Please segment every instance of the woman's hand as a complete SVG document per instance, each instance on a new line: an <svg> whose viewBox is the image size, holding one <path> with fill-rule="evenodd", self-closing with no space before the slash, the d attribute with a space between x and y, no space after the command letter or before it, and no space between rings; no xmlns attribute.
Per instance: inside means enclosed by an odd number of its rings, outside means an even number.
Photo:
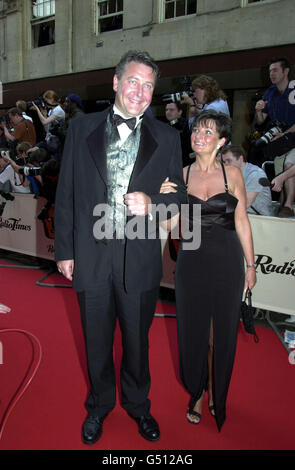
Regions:
<svg viewBox="0 0 295 470"><path fill-rule="evenodd" d="M177 184L169 181L169 177L167 177L162 184L160 189L160 193L164 194L169 193L175 193L178 191L175 189L177 186Z"/></svg>
<svg viewBox="0 0 295 470"><path fill-rule="evenodd" d="M245 277L245 283L244 288L245 292L248 288L251 290L253 289L256 283L256 271L254 267L252 268L253 267L247 269Z"/></svg>

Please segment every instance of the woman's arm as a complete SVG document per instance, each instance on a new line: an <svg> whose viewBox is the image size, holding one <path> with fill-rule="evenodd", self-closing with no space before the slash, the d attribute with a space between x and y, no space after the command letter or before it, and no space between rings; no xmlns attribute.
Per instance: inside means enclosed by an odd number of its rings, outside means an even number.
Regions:
<svg viewBox="0 0 295 470"><path fill-rule="evenodd" d="M34 108L37 112L40 120L43 126L48 126L52 121L56 120L60 120L60 118L56 115L54 113L54 108L51 115L49 116L44 116L38 107L34 102L33 105Z"/></svg>
<svg viewBox="0 0 295 470"><path fill-rule="evenodd" d="M179 213L175 214L171 219L161 221L160 224L161 227L168 232L172 231L177 225L179 220ZM169 181L169 178L167 177L162 184L160 189L160 193L164 194L173 192L175 193L178 191L175 189L177 186L177 184Z"/></svg>
<svg viewBox="0 0 295 470"><path fill-rule="evenodd" d="M235 223L236 231L241 243L247 267L245 278L245 290L248 288L252 289L256 283L256 274L253 243L252 232L246 208L246 192L243 177L241 171L235 167L227 167L226 170L228 175L230 190L234 196L239 200L235 212Z"/></svg>

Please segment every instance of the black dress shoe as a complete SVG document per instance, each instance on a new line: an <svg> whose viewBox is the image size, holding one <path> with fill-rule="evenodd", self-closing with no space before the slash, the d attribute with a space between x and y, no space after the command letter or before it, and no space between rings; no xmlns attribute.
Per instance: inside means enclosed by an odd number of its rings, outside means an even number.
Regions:
<svg viewBox="0 0 295 470"><path fill-rule="evenodd" d="M91 445L98 441L102 434L103 428L103 421L105 417L101 418L97 417L99 416L94 416L88 415L82 426L82 440L84 444Z"/></svg>
<svg viewBox="0 0 295 470"><path fill-rule="evenodd" d="M158 424L154 418L149 414L138 417L131 416L137 422L138 426L138 430L141 435L147 440L154 442L159 440L160 438L160 432Z"/></svg>

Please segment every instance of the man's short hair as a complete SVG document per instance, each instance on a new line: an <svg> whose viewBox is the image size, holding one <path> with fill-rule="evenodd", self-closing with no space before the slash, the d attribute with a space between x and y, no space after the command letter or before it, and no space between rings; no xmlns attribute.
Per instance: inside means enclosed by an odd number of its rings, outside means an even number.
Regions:
<svg viewBox="0 0 295 470"><path fill-rule="evenodd" d="M22 117L22 113L21 110L16 107L12 107L14 108L11 108L8 110L8 114L14 115L12 116L18 115Z"/></svg>
<svg viewBox="0 0 295 470"><path fill-rule="evenodd" d="M142 51L131 50L124 54L121 58L115 69L115 73L119 80L121 78L127 65L131 62L135 62L139 64L143 64L153 69L155 77L155 80L157 80L159 73L159 69L157 65L151 57L148 52Z"/></svg>
<svg viewBox="0 0 295 470"><path fill-rule="evenodd" d="M16 146L16 150L17 154L19 154L24 152L26 153L31 147L32 149L32 145L28 142L21 142Z"/></svg>
<svg viewBox="0 0 295 470"><path fill-rule="evenodd" d="M283 71L287 68L289 68L291 71L291 65L289 60L285 57L274 57L269 61L268 66L269 68L271 64L279 62L280 63L283 70Z"/></svg>
<svg viewBox="0 0 295 470"><path fill-rule="evenodd" d="M241 156L243 157L243 161L245 162L247 161L247 157L246 152L242 146L232 145L228 145L230 146L223 147L221 151L222 155L224 155L229 151L231 152L234 157L235 157L237 161L240 157Z"/></svg>
<svg viewBox="0 0 295 470"><path fill-rule="evenodd" d="M173 102L175 101L169 101L165 104L167 105L168 104L175 104L176 108L177 106L178 111L182 111L184 114L186 110L186 105L181 103L182 102L177 101Z"/></svg>

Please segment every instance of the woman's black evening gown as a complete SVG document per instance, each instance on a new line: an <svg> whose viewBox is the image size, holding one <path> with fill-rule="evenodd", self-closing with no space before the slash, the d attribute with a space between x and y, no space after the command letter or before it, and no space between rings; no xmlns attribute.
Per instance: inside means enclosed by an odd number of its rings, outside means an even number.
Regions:
<svg viewBox="0 0 295 470"><path fill-rule="evenodd" d="M243 251L235 230L234 213L238 200L228 192L225 170L222 164L225 183L225 192L214 195L205 201L195 196L188 194L188 199L190 211L190 227L193 222L192 207L196 204L201 204L201 246L195 250L184 250L184 240L178 253L175 277L178 336L180 364L180 375L184 385L190 394L192 407L201 396L204 390L208 389L208 352L210 325L211 317L213 321L213 339L214 343L213 364L213 388L214 408L217 425L220 430L225 420L226 414L226 400L234 361L242 295L244 284L244 272ZM187 174L187 183L189 175L189 168Z"/></svg>

